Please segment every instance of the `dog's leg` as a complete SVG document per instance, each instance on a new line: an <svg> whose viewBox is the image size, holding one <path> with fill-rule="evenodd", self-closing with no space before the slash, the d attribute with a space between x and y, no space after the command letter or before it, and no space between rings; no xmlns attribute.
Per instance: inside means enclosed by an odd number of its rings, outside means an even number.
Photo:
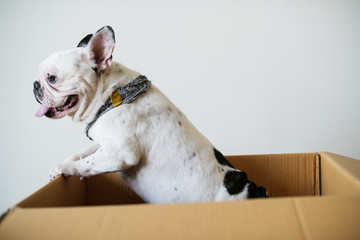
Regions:
<svg viewBox="0 0 360 240"><path fill-rule="evenodd" d="M94 145L88 146L80 150L74 154L68 157L64 162L66 162L77 161L89 156L90 155L94 153L98 150L100 146L96 144L92 144Z"/></svg>
<svg viewBox="0 0 360 240"><path fill-rule="evenodd" d="M50 172L50 179L53 179L59 175L70 176L80 176L81 179L98 174L108 172L113 172L123 170L135 165L139 162L140 158L139 152L136 145L132 144L118 145L107 142L108 143L100 145L94 153L86 157L82 158L75 161L65 161L54 168ZM95 150L95 148L89 148L89 150Z"/></svg>

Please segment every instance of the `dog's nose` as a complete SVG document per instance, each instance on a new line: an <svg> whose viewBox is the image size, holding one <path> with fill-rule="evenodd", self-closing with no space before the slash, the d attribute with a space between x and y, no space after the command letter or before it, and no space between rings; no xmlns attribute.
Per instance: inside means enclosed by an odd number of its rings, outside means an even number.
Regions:
<svg viewBox="0 0 360 240"><path fill-rule="evenodd" d="M41 87L39 82L37 81L35 81L33 85L34 85L34 89L37 90L41 89L39 88Z"/></svg>

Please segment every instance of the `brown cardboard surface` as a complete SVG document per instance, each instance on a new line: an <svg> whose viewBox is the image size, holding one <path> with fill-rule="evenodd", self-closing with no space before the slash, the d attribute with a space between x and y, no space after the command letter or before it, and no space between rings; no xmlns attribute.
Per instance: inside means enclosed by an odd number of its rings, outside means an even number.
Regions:
<svg viewBox="0 0 360 240"><path fill-rule="evenodd" d="M290 198L278 198L271 200L253 200L233 202L154 205L147 204L133 205L66 208L32 208L16 210L8 216L5 222L0 225L0 239L153 239L288 239L358 239L360 232L358 225L360 221L360 195L353 195L349 196L308 197Z"/></svg>
<svg viewBox="0 0 360 240"><path fill-rule="evenodd" d="M65 179L63 177L59 177L46 185L16 205L18 207L48 207L65 206L69 206L88 205L88 200L86 194L86 181L81 181L77 178L72 177Z"/></svg>
<svg viewBox="0 0 360 240"><path fill-rule="evenodd" d="M249 179L255 182L259 185L266 186L269 196L273 197L294 196L302 196L319 194L318 163L318 157L316 153L301 153L299 154L278 154L258 155L236 156L227 156L227 159L236 167L247 173Z"/></svg>
<svg viewBox="0 0 360 240"><path fill-rule="evenodd" d="M346 195L328 196L307 198L303 200L300 198L294 199L294 203L298 218L304 234L304 239L339 239L343 240L348 239L359 239L360 233L359 222L360 224L360 196L358 192L356 195Z"/></svg>
<svg viewBox="0 0 360 240"><path fill-rule="evenodd" d="M99 205L122 204L126 204L145 203L142 199L125 184L117 173L108 173L106 174L98 175L90 178L86 180L87 184L87 196L89 205Z"/></svg>
<svg viewBox="0 0 360 240"><path fill-rule="evenodd" d="M322 191L323 195L346 194L352 194L360 192L360 161L358 160L331 153L325 152L320 152L321 160L321 164L322 172L321 170L322 186Z"/></svg>
<svg viewBox="0 0 360 240"><path fill-rule="evenodd" d="M240 156L227 157L232 164L247 172L249 179L267 187L271 196L276 196L275 198L215 203L166 204L162 205L142 204L142 200L130 189L122 181L116 173L103 174L83 181L76 177L65 178L59 177L21 202L0 221L0 239L171 239L336 239L358 239L360 235L360 183L360 161L329 153L320 153L321 160L319 165L319 155L315 153L287 154ZM322 182L322 190L325 196L313 196L319 194L319 178ZM102 206L94 205L106 204Z"/></svg>
<svg viewBox="0 0 360 240"><path fill-rule="evenodd" d="M79 177L69 177L67 178L59 177L45 185L45 186L16 205L18 207L26 208L31 207L54 207L75 206L98 205L123 204L127 204L144 203L144 201L133 192L121 179L117 173L108 173L104 174L98 175L85 180L80 180Z"/></svg>

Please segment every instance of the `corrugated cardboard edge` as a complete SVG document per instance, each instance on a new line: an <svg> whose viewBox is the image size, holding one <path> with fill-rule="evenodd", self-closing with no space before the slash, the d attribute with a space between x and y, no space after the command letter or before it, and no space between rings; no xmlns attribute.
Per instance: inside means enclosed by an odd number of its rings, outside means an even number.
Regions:
<svg viewBox="0 0 360 240"><path fill-rule="evenodd" d="M3 220L4 219L10 214L15 211L18 207L11 207L13 208L8 208L7 211L6 211L0 215L0 224Z"/></svg>
<svg viewBox="0 0 360 240"><path fill-rule="evenodd" d="M321 188L321 158L319 153L316 153L315 166L315 170L314 174L315 180L314 185L315 183L314 190L316 196L320 196L322 195Z"/></svg>

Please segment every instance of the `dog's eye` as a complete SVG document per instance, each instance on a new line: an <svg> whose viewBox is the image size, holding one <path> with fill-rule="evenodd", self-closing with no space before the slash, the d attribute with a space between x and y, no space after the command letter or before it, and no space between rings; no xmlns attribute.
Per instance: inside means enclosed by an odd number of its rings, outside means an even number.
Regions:
<svg viewBox="0 0 360 240"><path fill-rule="evenodd" d="M56 81L56 76L51 74L48 74L48 81L50 84L54 84Z"/></svg>

